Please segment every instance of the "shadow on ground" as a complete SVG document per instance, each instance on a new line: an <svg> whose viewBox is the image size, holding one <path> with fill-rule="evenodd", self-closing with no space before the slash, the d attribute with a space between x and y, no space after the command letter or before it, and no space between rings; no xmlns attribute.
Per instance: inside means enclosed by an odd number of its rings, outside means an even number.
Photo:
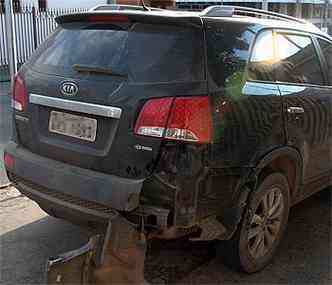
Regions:
<svg viewBox="0 0 332 285"><path fill-rule="evenodd" d="M316 284L331 283L331 236L330 232L331 224L331 199L330 190L326 190L308 199L291 210L290 222L286 236L277 255L272 264L262 272L251 275L247 275L232 271L224 266L215 258L213 243L190 243L186 241L154 241L150 243L146 266L146 279L153 283L178 283L187 284L191 283L202 284L212 283L227 284L235 283L258 284L283 284L287 283L308 284ZM35 284L44 282L44 272L45 260L50 256L78 247L88 240L88 233L82 229L62 221L50 217L46 217L3 234L0 238L1 245L0 260L0 284Z"/></svg>
<svg viewBox="0 0 332 285"><path fill-rule="evenodd" d="M223 284L235 284L233 283L246 284L332 284L332 268L331 257L332 247L331 224L331 189L327 189L307 199L291 209L287 231L278 251L272 263L261 272L250 275L231 271L215 259L211 261L181 280L181 283L200 284L214 283Z"/></svg>

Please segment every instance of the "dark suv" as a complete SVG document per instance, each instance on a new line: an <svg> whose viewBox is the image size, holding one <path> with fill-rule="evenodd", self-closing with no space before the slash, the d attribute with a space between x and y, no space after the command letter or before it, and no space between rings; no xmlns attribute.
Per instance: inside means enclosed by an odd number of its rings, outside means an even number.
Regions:
<svg viewBox="0 0 332 285"><path fill-rule="evenodd" d="M176 237L188 235L195 240L220 240L218 249L225 262L248 272L260 270L270 261L285 230L290 206L310 195L331 185L332 101L332 39L314 26L301 20L278 14L252 9L236 7L214 6L200 12L122 10L114 11L105 9L57 17L58 28L21 69L16 76L13 91L14 123L13 138L6 148L4 160L9 178L21 192L35 201L49 214L78 223L91 224L105 220L114 209L134 223L143 215L146 227L162 238Z"/></svg>

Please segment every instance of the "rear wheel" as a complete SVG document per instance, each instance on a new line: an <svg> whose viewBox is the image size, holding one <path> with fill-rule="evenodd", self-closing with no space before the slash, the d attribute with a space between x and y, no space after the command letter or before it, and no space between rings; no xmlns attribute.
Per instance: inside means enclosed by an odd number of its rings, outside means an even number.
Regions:
<svg viewBox="0 0 332 285"><path fill-rule="evenodd" d="M276 250L285 230L287 224L289 212L289 188L287 180L284 175L277 173L272 173L264 178L260 183L258 187L252 194L249 199L248 205L242 220L236 232L231 240L220 242L218 250L223 262L232 267L250 273L258 271L265 267L271 260Z"/></svg>

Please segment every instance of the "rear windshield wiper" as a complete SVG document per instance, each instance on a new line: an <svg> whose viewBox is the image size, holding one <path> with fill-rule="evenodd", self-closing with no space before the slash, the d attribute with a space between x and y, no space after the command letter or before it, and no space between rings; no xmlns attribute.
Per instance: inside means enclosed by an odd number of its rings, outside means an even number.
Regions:
<svg viewBox="0 0 332 285"><path fill-rule="evenodd" d="M128 77L127 74L122 74L114 72L113 72L111 68L106 68L94 66L84 65L79 64L76 64L72 65L72 67L75 71L80 72L84 72L95 73L104 74L121 77L127 78Z"/></svg>

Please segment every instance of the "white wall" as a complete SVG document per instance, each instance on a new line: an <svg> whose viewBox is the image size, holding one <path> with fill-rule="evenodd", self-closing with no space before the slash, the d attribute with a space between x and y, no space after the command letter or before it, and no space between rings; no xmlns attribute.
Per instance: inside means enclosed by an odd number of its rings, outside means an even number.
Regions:
<svg viewBox="0 0 332 285"><path fill-rule="evenodd" d="M50 8L90 8L94 6L99 4L103 4L107 3L107 0L47 0L47 7ZM36 7L38 4L38 0L22 0L22 3L26 3L28 4L33 3L37 3Z"/></svg>

